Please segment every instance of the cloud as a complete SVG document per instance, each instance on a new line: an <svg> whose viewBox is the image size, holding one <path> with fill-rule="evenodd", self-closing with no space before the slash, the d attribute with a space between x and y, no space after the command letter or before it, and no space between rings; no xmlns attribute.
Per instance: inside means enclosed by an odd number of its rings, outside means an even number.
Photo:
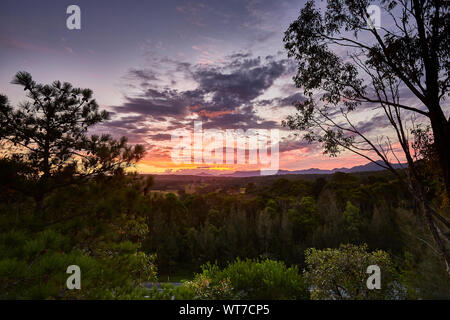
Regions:
<svg viewBox="0 0 450 320"><path fill-rule="evenodd" d="M306 149L310 150L315 149L320 149L317 144L311 144L304 140L297 137L293 137L291 136L281 140L279 146L280 144L279 151L281 153L288 152L294 150Z"/></svg>
<svg viewBox="0 0 450 320"><path fill-rule="evenodd" d="M127 135L131 143L143 143L147 148L150 160L170 163L171 133L177 129L193 130L193 120L202 120L203 129L275 129L287 130L281 127L280 114L287 114L296 102L306 100L299 89L287 84L293 71L289 61L276 56L256 57L249 53L239 52L225 57L225 61L219 64L211 65L192 64L167 58L159 59L156 67L136 69L131 69L124 78L129 86L138 90L132 93L128 92L122 104L110 107L114 114L113 119L107 125L109 130L118 135ZM289 135L280 141L279 152L283 160L283 156L292 161L300 154L321 154L321 144L309 144L298 136ZM370 117L362 122L361 116L357 116L357 125L363 133L369 133L388 126L384 116L373 114L365 114Z"/></svg>
<svg viewBox="0 0 450 320"><path fill-rule="evenodd" d="M385 114L380 114L378 115L374 115L373 117L366 121L360 121L355 125L359 132L363 134L366 134L372 132L377 129L383 129L387 128L391 126L391 124L389 120Z"/></svg>
<svg viewBox="0 0 450 320"><path fill-rule="evenodd" d="M159 134L149 135L149 137L154 141L162 141L171 140L171 134L157 133Z"/></svg>
<svg viewBox="0 0 450 320"><path fill-rule="evenodd" d="M130 142L146 144L150 159L165 159L170 162L171 134L176 129L193 130L193 120L202 120L203 129L268 129L277 128L283 130L280 121L273 112L286 107L292 107L293 103L304 100L303 95L294 88L284 88L283 81L289 77L290 68L287 60L272 56L257 57L241 52L227 56L224 63L213 65L195 65L166 58L160 60L157 68L131 69L124 78L129 83L137 83L138 92L126 94L123 104L110 107L114 114L113 120L107 124L114 133L129 136ZM319 152L315 147L296 137L291 136L280 141L280 153L296 150ZM179 79L176 85L172 85L174 79ZM282 82L275 85L276 80L283 80Z"/></svg>
<svg viewBox="0 0 450 320"><path fill-rule="evenodd" d="M258 99L257 104L261 106L273 106L277 108L289 107L293 107L297 102L305 101L306 99L302 93L298 92L285 97L278 97L271 99L267 99L259 100Z"/></svg>
<svg viewBox="0 0 450 320"><path fill-rule="evenodd" d="M126 97L126 102L120 106L116 106L112 108L115 112L124 114L131 113L136 113L149 116L154 118L163 116L172 117L184 116L191 101L184 93L181 93L176 90L167 89L163 90L148 89L138 97Z"/></svg>
<svg viewBox="0 0 450 320"><path fill-rule="evenodd" d="M132 69L128 71L127 77L133 79L138 79L144 82L140 82L142 83L147 83L145 82L155 81L159 80L159 79L154 71L147 69Z"/></svg>
<svg viewBox="0 0 450 320"><path fill-rule="evenodd" d="M198 82L201 92L212 94L212 100L209 106L216 109L231 108L235 108L241 106L248 105L252 100L256 98L272 85L274 81L284 73L285 69L284 61L273 61L265 62L259 57L251 59L247 58L241 59L239 58L232 61L224 67L214 68L201 68L194 73L194 79Z"/></svg>
<svg viewBox="0 0 450 320"><path fill-rule="evenodd" d="M169 126L178 127L189 117L203 120L205 128L271 128L279 126L277 122L258 116L255 107L255 101L281 76L286 73L287 60L277 60L272 57L254 57L249 53L237 53L227 57L227 61L221 65L212 66L193 65L163 58L160 62L171 66L171 70L181 74L184 79L188 79L196 85L191 89L170 88L171 81L166 84L159 84L154 80L168 79L166 74L150 69L133 69L129 71L125 79L138 82L139 93L135 95L126 95L124 104L111 107L115 119L108 125L130 130L136 134L145 133L140 126L146 121L156 122L167 121Z"/></svg>

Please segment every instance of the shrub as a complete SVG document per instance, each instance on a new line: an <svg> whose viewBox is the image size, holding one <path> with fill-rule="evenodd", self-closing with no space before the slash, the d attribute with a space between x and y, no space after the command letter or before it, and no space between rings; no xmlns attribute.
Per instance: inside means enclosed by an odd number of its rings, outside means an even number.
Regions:
<svg viewBox="0 0 450 320"><path fill-rule="evenodd" d="M311 286L311 299L331 299L335 300L348 299L397 299L403 297L402 289L398 281L395 280L395 270L391 261L389 254L381 250L370 252L367 251L367 245L356 246L350 244L346 245L342 245L337 249L331 249L319 250L312 248L305 251L305 259L307 267L305 271L305 275ZM368 289L366 283L369 276L366 272L368 265L377 265L381 271L381 289Z"/></svg>
<svg viewBox="0 0 450 320"><path fill-rule="evenodd" d="M233 299L238 297L233 291L230 280L228 278L222 279L212 279L208 278L205 274L198 274L194 280L186 282L184 286L191 291L194 295L194 299L209 300L214 300Z"/></svg>
<svg viewBox="0 0 450 320"><path fill-rule="evenodd" d="M249 259L245 260L240 260L239 258L222 270L216 265L207 264L202 267L202 273L197 275L194 279L188 286L195 288L196 296L200 298L210 299L219 298L262 299L307 299L309 295L305 282L297 267L287 267L283 262L267 259L263 260L257 259L253 260Z"/></svg>
<svg viewBox="0 0 450 320"><path fill-rule="evenodd" d="M137 245L128 241L120 243L104 243L105 250L97 250L94 256L79 249L68 246L68 238L54 230L46 230L34 234L12 230L0 235L0 298L6 299L127 299L143 297L144 291L139 289L139 284L143 281L150 281L156 279L156 270L153 256L149 256L139 251ZM69 265L78 265L81 270L81 282L82 290L67 290L66 285L67 274L66 270Z"/></svg>

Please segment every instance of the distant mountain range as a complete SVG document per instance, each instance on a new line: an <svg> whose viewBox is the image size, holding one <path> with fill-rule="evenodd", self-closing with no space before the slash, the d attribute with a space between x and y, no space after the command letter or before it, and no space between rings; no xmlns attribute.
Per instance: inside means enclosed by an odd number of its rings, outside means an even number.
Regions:
<svg viewBox="0 0 450 320"><path fill-rule="evenodd" d="M290 171L288 170L279 170L277 175L298 174L331 174L337 172L351 173L362 172L381 171L385 169L376 164L372 162L362 165L356 166L349 168L344 167L340 168L336 168L329 170L314 168L299 170ZM226 177L245 177L260 176L260 170L255 170L253 171L237 171L232 173L219 175ZM393 168L398 169L406 168L408 164L391 164ZM380 159L377 163L384 164Z"/></svg>

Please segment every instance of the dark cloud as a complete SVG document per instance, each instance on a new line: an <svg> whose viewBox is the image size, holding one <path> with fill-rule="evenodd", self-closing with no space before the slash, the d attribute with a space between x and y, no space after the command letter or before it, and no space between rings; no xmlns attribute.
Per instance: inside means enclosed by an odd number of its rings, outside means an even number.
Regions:
<svg viewBox="0 0 450 320"><path fill-rule="evenodd" d="M295 93L283 98L278 97L273 99L269 99L259 100L257 102L258 105L263 106L273 106L278 108L285 107L293 107L296 103L301 102L306 100L306 99L303 94L299 93Z"/></svg>
<svg viewBox="0 0 450 320"><path fill-rule="evenodd" d="M377 115L373 116L370 120L366 121L362 121L358 122L355 126L361 134L366 134L376 129L385 128L392 126L389 120L386 115L382 114L381 115Z"/></svg>
<svg viewBox="0 0 450 320"><path fill-rule="evenodd" d="M148 136L154 141L162 141L171 140L171 134L167 134L159 133L158 134L150 135Z"/></svg>
<svg viewBox="0 0 450 320"><path fill-rule="evenodd" d="M145 81L154 81L159 80L156 74L156 73L151 70L147 70L131 69L128 73L127 77L139 79Z"/></svg>
<svg viewBox="0 0 450 320"><path fill-rule="evenodd" d="M203 123L203 127L206 129L220 128L221 129L237 129L258 128L265 129L280 128L280 124L278 122L269 120L263 120L255 114L252 110L251 112L239 114L227 114L217 118L213 118Z"/></svg>
<svg viewBox="0 0 450 320"><path fill-rule="evenodd" d="M150 88L142 97L127 97L125 102L122 106L114 107L112 108L118 113L136 113L150 116L154 118L163 116L174 117L183 116L187 111L186 107L191 103L181 94L174 90L158 91Z"/></svg>
<svg viewBox="0 0 450 320"><path fill-rule="evenodd" d="M279 100L280 103L278 104L281 106L292 106L297 103L305 101L306 99L303 94L302 94L299 92L286 97Z"/></svg>
<svg viewBox="0 0 450 320"><path fill-rule="evenodd" d="M211 66L193 65L168 59L161 60L161 63L171 64L176 72L180 72L187 78L194 80L198 88L183 91L155 85L150 87L147 83L162 78L160 74L148 69L131 69L126 78L140 83L141 93L136 96L126 96L123 105L110 107L115 114L114 119L107 126L130 130L133 135L145 134L143 122L149 120L153 123L160 121L169 121L171 129L183 127L183 122L189 114L196 113L204 123L204 128L216 128L220 129L231 128L270 128L279 127L278 122L263 119L256 114L255 105L256 99L272 86L275 80L287 72L287 60L281 59L277 60L272 56L264 57L253 57L248 53L237 53L227 57L227 62L219 66ZM163 136L153 135L153 139L157 140Z"/></svg>
<svg viewBox="0 0 450 320"><path fill-rule="evenodd" d="M165 141L170 141L170 132L177 129L186 128L188 116L195 114L202 120L204 129L236 129L261 128L268 129L277 128L281 129L279 122L271 120L267 117L261 117L257 112L259 107L285 108L291 107L297 102L306 100L300 90L292 87L281 87L281 92L286 95L268 99L258 99L281 77L285 77L289 72L289 61L282 59L277 60L274 56L260 57L254 57L248 53L236 53L227 57L227 62L217 66L194 65L164 58L159 63L171 65L169 69L179 73L186 79L193 80L196 86L193 90L181 90L159 85L155 80L164 78L165 74L160 74L149 69L131 69L126 77L139 83L140 93L135 96L126 96L123 104L119 106L113 106L114 119L107 124L108 128L118 135L127 135L131 142L144 143L151 146L148 141L160 142ZM383 115L376 115L371 120L358 122L357 126L362 133L367 133L377 128L386 128L389 124ZM304 141L296 139L285 139L280 142L280 152L313 147Z"/></svg>
<svg viewBox="0 0 450 320"><path fill-rule="evenodd" d="M228 55L227 57L229 60L233 60L244 59L252 57L252 55L248 52L239 52Z"/></svg>
<svg viewBox="0 0 450 320"><path fill-rule="evenodd" d="M252 100L256 98L272 85L275 80L282 75L285 70L284 61L271 61L267 63L263 63L260 57L253 59L236 59L224 68L207 68L198 70L195 74L194 78L199 84L201 92L209 93L213 95L211 106L213 109L234 108L249 104Z"/></svg>
<svg viewBox="0 0 450 320"><path fill-rule="evenodd" d="M285 152L307 148L310 149L319 147L318 146L318 144L313 144L309 143L306 141L297 137L288 137L290 138L282 139L280 142L279 152L281 153Z"/></svg>
<svg viewBox="0 0 450 320"><path fill-rule="evenodd" d="M126 116L121 118L106 122L105 123L104 125L110 127L115 127L127 129L132 129L136 128L136 125L138 125L146 118L141 115L136 115L138 116Z"/></svg>

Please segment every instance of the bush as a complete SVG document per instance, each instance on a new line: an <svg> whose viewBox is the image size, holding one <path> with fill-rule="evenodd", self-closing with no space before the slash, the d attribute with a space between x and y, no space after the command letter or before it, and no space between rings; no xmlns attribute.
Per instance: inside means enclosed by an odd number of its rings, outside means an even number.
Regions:
<svg viewBox="0 0 450 320"><path fill-rule="evenodd" d="M93 181L48 196L44 202L44 207L39 215L35 212L33 203L16 199L0 202L0 299L133 299L143 298L146 292L139 285L143 282L156 280L155 255L144 253L141 249L141 242L147 231L147 225L143 217L139 215L142 200L131 177L116 177L113 183ZM68 265L78 265L81 270L81 290L67 290L66 281L69 276L66 272Z"/></svg>
<svg viewBox="0 0 450 320"><path fill-rule="evenodd" d="M198 274L194 280L186 282L184 286L193 293L195 299L208 300L212 300L235 299L239 297L233 292L230 280L228 278L217 280L219 279L212 279L208 278L205 274Z"/></svg>
<svg viewBox="0 0 450 320"><path fill-rule="evenodd" d="M269 300L284 299L309 299L309 294L305 282L297 267L287 267L283 262L267 259L263 260L257 259L253 260L249 259L245 260L237 259L222 270L216 265L207 264L202 267L202 273L196 275L193 281L185 284L194 289L197 298L204 299L221 299L225 298L246 299L265 299Z"/></svg>
<svg viewBox="0 0 450 320"><path fill-rule="evenodd" d="M305 271L305 275L311 286L311 299L329 299L336 300L353 299L357 300L362 299L397 299L403 297L403 291L399 283L395 278L395 270L391 261L389 254L381 250L370 252L367 251L367 245L356 246L350 244L346 245L342 245L337 249L331 249L319 250L312 248L305 251L307 269ZM377 265L381 271L381 289L368 289L366 283L367 280L370 275L366 273L367 267L371 265Z"/></svg>
<svg viewBox="0 0 450 320"><path fill-rule="evenodd" d="M133 299L142 297L146 291L139 289L139 283L156 279L156 270L153 256L149 256L139 251L137 245L128 241L120 243L104 243L105 250L97 250L94 256L76 248L70 247L68 237L53 230L46 230L33 234L26 232L13 230L0 235L0 299ZM66 285L67 276L66 270L69 265L78 265L81 270L81 290L67 290Z"/></svg>

